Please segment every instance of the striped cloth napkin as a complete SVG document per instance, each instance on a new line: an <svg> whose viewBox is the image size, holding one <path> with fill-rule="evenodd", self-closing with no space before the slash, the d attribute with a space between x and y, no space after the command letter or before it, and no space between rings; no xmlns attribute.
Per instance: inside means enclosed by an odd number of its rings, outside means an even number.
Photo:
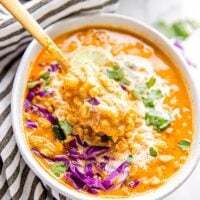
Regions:
<svg viewBox="0 0 200 200"><path fill-rule="evenodd" d="M13 134L11 122L10 103L11 92L14 76L21 57L26 47L32 39L28 32L25 31L19 23L14 20L1 6L0 9L0 200L19 200L17 199L25 200L34 199L32 200L54 199L68 199L59 194L58 194L50 188L47 188L41 181L29 168L24 162L17 147ZM24 5L32 15L41 25L44 28L62 19L73 15L91 12L113 12L117 8L118 0L34 0L28 1Z"/></svg>

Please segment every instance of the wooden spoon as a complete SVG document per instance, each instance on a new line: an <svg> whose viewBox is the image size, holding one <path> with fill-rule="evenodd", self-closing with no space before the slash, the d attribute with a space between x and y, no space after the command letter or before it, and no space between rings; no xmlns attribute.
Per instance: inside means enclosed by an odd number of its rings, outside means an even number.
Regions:
<svg viewBox="0 0 200 200"><path fill-rule="evenodd" d="M0 3L17 19L27 31L29 31L32 35L48 52L61 64L62 68L66 71L69 69L70 65L63 53L61 51L52 40L45 32L35 20L27 11L23 6L18 0L0 0Z"/></svg>

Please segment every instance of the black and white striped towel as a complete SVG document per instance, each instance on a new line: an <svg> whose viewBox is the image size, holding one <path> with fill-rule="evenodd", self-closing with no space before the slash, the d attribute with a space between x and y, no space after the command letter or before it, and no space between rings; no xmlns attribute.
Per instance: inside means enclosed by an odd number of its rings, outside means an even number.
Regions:
<svg viewBox="0 0 200 200"><path fill-rule="evenodd" d="M25 200L39 200L56 198L57 199L66 199L61 195L56 193L50 189L46 189L38 177L37 178L24 162L20 154L16 144L11 125L10 103L11 91L14 77L20 59L26 47L32 39L31 37L1 6L0 9L0 200L11 200L9 199L18 200L18 199ZM57 21L72 15L81 14L84 12L111 12L115 10L119 0L33 0L23 4L33 16L41 25L44 28L56 22Z"/></svg>

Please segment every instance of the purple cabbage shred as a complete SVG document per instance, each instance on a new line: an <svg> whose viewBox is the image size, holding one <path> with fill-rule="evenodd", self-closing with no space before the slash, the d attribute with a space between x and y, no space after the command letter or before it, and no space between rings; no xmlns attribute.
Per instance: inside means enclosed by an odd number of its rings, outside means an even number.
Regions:
<svg viewBox="0 0 200 200"><path fill-rule="evenodd" d="M100 101L96 98L92 97L94 98L90 98L86 100L89 104L94 105L99 105L100 103Z"/></svg>

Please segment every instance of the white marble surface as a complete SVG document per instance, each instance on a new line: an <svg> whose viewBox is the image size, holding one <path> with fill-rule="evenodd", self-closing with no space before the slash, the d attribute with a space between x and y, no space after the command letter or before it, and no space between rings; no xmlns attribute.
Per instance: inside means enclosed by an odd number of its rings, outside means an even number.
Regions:
<svg viewBox="0 0 200 200"><path fill-rule="evenodd" d="M174 21L172 20L183 18L195 18L200 20L200 0L166 0L168 1L162 0L121 0L117 13L133 17L143 21L149 24L155 24L156 21L161 20ZM200 200L200 164L199 164L189 179L177 190L172 194L163 200ZM186 40L185 47L188 54L195 62L197 64L197 68L193 73L198 74L199 80L198 80L200 84L200 29L196 33Z"/></svg>

